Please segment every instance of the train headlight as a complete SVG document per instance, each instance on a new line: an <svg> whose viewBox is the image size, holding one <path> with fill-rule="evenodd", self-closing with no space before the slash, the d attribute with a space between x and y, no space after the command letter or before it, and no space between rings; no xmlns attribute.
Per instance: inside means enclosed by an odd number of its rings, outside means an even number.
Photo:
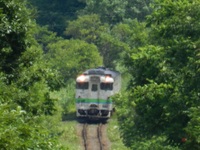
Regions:
<svg viewBox="0 0 200 150"><path fill-rule="evenodd" d="M101 78L101 82L104 83L113 83L114 81L114 79L112 77L108 76L102 76Z"/></svg>
<svg viewBox="0 0 200 150"><path fill-rule="evenodd" d="M80 82L84 82L85 80L85 76L84 75L80 75L77 80Z"/></svg>
<svg viewBox="0 0 200 150"><path fill-rule="evenodd" d="M109 76L106 76L105 81L105 82L112 83L114 82L114 79Z"/></svg>

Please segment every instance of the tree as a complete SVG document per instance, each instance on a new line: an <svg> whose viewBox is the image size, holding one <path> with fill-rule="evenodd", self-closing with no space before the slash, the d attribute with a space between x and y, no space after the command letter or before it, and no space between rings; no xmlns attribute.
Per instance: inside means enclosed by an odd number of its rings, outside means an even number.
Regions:
<svg viewBox="0 0 200 150"><path fill-rule="evenodd" d="M15 68L19 65L17 61L23 52L25 51L29 44L29 41L25 39L29 36L27 33L27 29L31 27L32 26L29 18L30 14L30 11L27 11L27 10L24 3L17 1L15 3L11 0L7 1L9 2L5 2L2 0L0 2L0 15L1 19L0 26L0 53L1 71L11 75L14 70L13 68Z"/></svg>
<svg viewBox="0 0 200 150"><path fill-rule="evenodd" d="M79 12L79 15L83 14L86 15L95 14L99 15L102 22L105 23L109 23L109 25L113 25L117 23L122 21L125 16L125 12L126 12L125 8L127 4L127 1L121 0L97 0L99 1L91 0L86 0L86 6L83 10Z"/></svg>
<svg viewBox="0 0 200 150"><path fill-rule="evenodd" d="M116 38L122 42L127 44L130 48L131 49L139 47L147 44L148 42L148 32L149 32L147 28L146 29L146 24L144 22L140 22L136 19L127 19L122 22L118 24L117 24L112 28L111 32L112 36L116 37Z"/></svg>
<svg viewBox="0 0 200 150"><path fill-rule="evenodd" d="M50 136L51 130L42 125L44 121L43 116L53 114L55 110L55 100L51 99L49 95L51 90L55 89L51 85L50 87L48 82L55 78L55 73L51 70L48 67L42 58L43 56L42 50L35 40L32 35L32 28L34 31L35 23L31 17L31 11L27 7L26 2L18 0L0 0L0 73L0 83L1 87L0 92L0 123L1 121L0 130L1 134L0 139L0 147L3 149L33 149L37 147L39 149L61 149L56 140L56 136Z"/></svg>
<svg viewBox="0 0 200 150"><path fill-rule="evenodd" d="M84 3L78 0L62 0L56 1L50 0L52 1L46 0L41 1L39 0L27 0L34 6L31 6L36 8L35 15L37 23L41 26L48 26L48 29L56 33L60 36L63 36L63 33L67 25L68 24L66 24L68 20L72 20L76 18L77 16L76 11L83 8L85 5Z"/></svg>
<svg viewBox="0 0 200 150"><path fill-rule="evenodd" d="M66 81L70 79L75 79L77 75L89 68L94 68L102 65L102 58L99 54L97 47L95 45L86 43L85 41L77 40L60 40L60 41L48 45L49 52L48 53L46 57L50 62L53 68L57 69L60 73L64 80Z"/></svg>
<svg viewBox="0 0 200 150"><path fill-rule="evenodd" d="M113 68L114 68L115 64L115 62L119 61L121 58L122 52L126 49L128 49L128 46L123 42L122 42L112 35L110 27L108 25L101 22L99 16L95 14L91 15L87 15L79 17L77 20L71 21L70 21L65 33L66 33L67 36L71 36L72 38L77 39L83 40L89 43L95 44L97 46L100 53L103 58L103 63L106 67Z"/></svg>
<svg viewBox="0 0 200 150"><path fill-rule="evenodd" d="M123 21L125 19L136 19L140 21L144 21L145 20L147 15L151 13L152 10L149 4L154 2L151 0L106 0L101 0L97 1L93 0L85 0L86 5L83 9L78 11L79 16L86 15L94 14L98 14L99 15L101 20L103 23L107 23L111 26L112 26Z"/></svg>
<svg viewBox="0 0 200 150"><path fill-rule="evenodd" d="M199 133L199 126L200 124L198 115L199 107L199 78L199 25L200 5L199 1L190 1L186 0L182 1L170 1L164 0L162 1L155 1L152 14L148 16L147 24L150 29L148 41L148 45L141 46L134 48L127 54L126 61L126 66L132 69L131 73L133 78L127 101L126 108L128 112L124 113L120 118L123 122L122 128L124 132L124 137L127 145L134 147L140 143L146 143L140 147L146 149L151 147L150 141L159 140L158 144L164 149L172 149L175 147L179 149L198 149L200 144L199 141L199 137L195 136ZM166 143L169 147L166 147Z"/></svg>
<svg viewBox="0 0 200 150"><path fill-rule="evenodd" d="M128 0L128 4L125 9L126 9L126 12L125 17L126 15L125 19L126 18L136 19L140 21L144 21L146 20L146 16L150 14L151 14L152 10L152 8L150 6L151 3L155 3L154 2L153 0Z"/></svg>
<svg viewBox="0 0 200 150"><path fill-rule="evenodd" d="M66 36L70 36L71 38L83 40L89 43L96 43L96 41L100 38L100 34L106 32L110 31L109 30L108 24L103 24L100 20L99 16L97 14L93 14L91 15L79 16L78 19L71 21L68 22L68 26L65 31Z"/></svg>
<svg viewBox="0 0 200 150"><path fill-rule="evenodd" d="M37 39L38 44L42 46L42 50L45 52L43 53L47 53L48 52L47 45L51 43L54 43L58 41L64 39L61 37L57 36L57 34L56 33L49 30L48 31L48 27L46 26L40 27L42 26L37 25L37 27L34 32L33 34L34 34L36 41Z"/></svg>

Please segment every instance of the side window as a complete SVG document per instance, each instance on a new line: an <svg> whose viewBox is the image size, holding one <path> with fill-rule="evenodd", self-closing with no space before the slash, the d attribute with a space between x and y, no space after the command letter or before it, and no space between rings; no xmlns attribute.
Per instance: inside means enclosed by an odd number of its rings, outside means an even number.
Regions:
<svg viewBox="0 0 200 150"><path fill-rule="evenodd" d="M100 87L102 91L103 90L113 90L113 83L101 83Z"/></svg>
<svg viewBox="0 0 200 150"><path fill-rule="evenodd" d="M77 82L76 85L76 89L88 89L89 87L89 83L87 82Z"/></svg>
<svg viewBox="0 0 200 150"><path fill-rule="evenodd" d="M97 84L92 84L92 89L90 89L94 92L98 90L98 88Z"/></svg>

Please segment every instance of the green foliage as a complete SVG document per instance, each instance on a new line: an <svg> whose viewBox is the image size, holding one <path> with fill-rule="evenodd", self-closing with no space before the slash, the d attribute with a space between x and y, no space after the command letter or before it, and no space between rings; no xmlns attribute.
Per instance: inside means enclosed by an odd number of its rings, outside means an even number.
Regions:
<svg viewBox="0 0 200 150"><path fill-rule="evenodd" d="M114 26L111 31L111 34L115 37L122 42L126 43L131 49L134 48L147 44L148 38L148 30L145 23L141 23L136 20L138 19L130 20L132 19L127 19L122 22Z"/></svg>
<svg viewBox="0 0 200 150"><path fill-rule="evenodd" d="M69 22L69 26L66 30L66 34L71 36L76 39L80 39L96 45L97 46L100 53L103 57L103 62L106 67L113 68L115 67L115 62L119 61L124 50L128 49L128 47L125 43L118 40L115 36L111 34L111 31L108 25L109 24L104 24L100 21L99 16L94 14L95 15L86 15L78 18L77 20Z"/></svg>
<svg viewBox="0 0 200 150"><path fill-rule="evenodd" d="M129 98L134 99L133 107L136 113L134 119L135 125L139 130L137 131L139 135L144 133L140 133L140 130L141 130L146 133L146 136L158 133L165 127L168 113L169 113L166 109L166 102L169 98L170 94L170 89L171 89L170 85L161 84L159 85L155 83L153 83L146 86L141 87L139 86L133 90L133 95Z"/></svg>
<svg viewBox="0 0 200 150"><path fill-rule="evenodd" d="M48 30L55 32L60 36L64 37L63 31L64 31L67 26L68 26L67 21L71 21L77 18L77 16L89 15L93 14L97 14L100 18L103 23L109 23L110 26L112 26L118 23L119 23L125 19L132 19L145 20L145 16L151 13L150 3L154 3L153 2L152 0L144 0L140 1L136 0L125 0L127 1L121 0L97 0L99 1L93 0L67 0L53 1L49 2L48 0L43 0L42 2L38 0L29 0L27 1L34 6L29 6L31 7L35 7L35 11L34 14L36 18L37 23L42 26L48 26Z"/></svg>
<svg viewBox="0 0 200 150"><path fill-rule="evenodd" d="M5 2L1 0L0 3L0 32L0 61L1 65L0 69L4 72L10 74L18 65L17 59L18 60L21 53L25 51L30 41L26 38L28 37L27 30L32 26L32 22L29 18L30 14L30 11L25 7L25 3L18 0L18 1L14 2L11 0L7 0L9 1Z"/></svg>
<svg viewBox="0 0 200 150"><path fill-rule="evenodd" d="M127 0L128 2L128 4L125 9L126 9L126 15L125 13L126 18L130 18L134 19L137 18L137 20L142 21L144 21L145 20L147 15L148 15L152 12L152 8L150 7L151 3L154 3L154 0Z"/></svg>
<svg viewBox="0 0 200 150"><path fill-rule="evenodd" d="M18 94L21 94L18 89L13 85L8 86L0 80L1 89L0 92L0 123L1 121L0 128L0 147L3 149L35 149L33 148L42 149L60 149L60 147L56 139L58 137L54 136L51 136L49 133L50 128L47 129L46 127L42 125L43 119L42 120L40 116L35 116L28 114L31 112L26 111L12 100L16 98L21 96ZM39 112L39 107L38 110Z"/></svg>
<svg viewBox="0 0 200 150"><path fill-rule="evenodd" d="M166 141L166 137L160 136L157 137L156 136L149 138L145 139L142 141L135 141L132 147L131 147L132 149L143 150L181 150L178 147L172 146L165 144L164 143L165 139Z"/></svg>
<svg viewBox="0 0 200 150"><path fill-rule="evenodd" d="M157 36L158 33L161 37L164 37L160 39L166 38L169 39L165 42L170 42L174 40L172 38L170 41L171 36L172 37L176 40L178 40L178 36L191 37L189 38L195 39L198 37L199 33L198 25L199 17L198 17L200 12L198 2L199 4L198 0L195 0L191 2L187 0L179 1L179 0L175 2L171 0L169 1L165 1L165 0L161 2L159 1L155 1L155 3L153 7L155 11L149 16L147 21L152 25L153 30ZM164 41L163 44L165 44Z"/></svg>
<svg viewBox="0 0 200 150"><path fill-rule="evenodd" d="M129 72L130 72L133 78L133 83L131 84L139 85L143 85L149 83L149 79L150 80L154 79L156 82L160 82L162 81L161 78L166 78L166 71L164 67L163 66L165 63L164 58L163 60L164 55L163 48L161 47L150 45L149 45L145 47L140 47L132 50L131 52L131 56L127 59L125 61L127 62L125 62L129 68Z"/></svg>
<svg viewBox="0 0 200 150"><path fill-rule="evenodd" d="M168 85L163 84L159 85L155 83L151 83L151 85L147 86L139 86L133 91L129 91L129 93L125 93L116 95L114 99L117 106L117 109L116 107L119 122L122 136L124 139L125 144L133 149L139 149L143 150L154 149L165 149L167 150L178 149L178 147L168 145L167 141L167 137L163 133L164 128L168 126L167 120L168 122L169 112L165 109L167 109L165 105L166 103L172 88Z"/></svg>
<svg viewBox="0 0 200 150"><path fill-rule="evenodd" d="M80 143L80 136L77 135L77 123L74 119L74 121L65 121L61 122L60 126L59 126L62 130L62 134L60 138L60 141L63 146L63 149L66 150L78 150L82 148L82 145Z"/></svg>
<svg viewBox="0 0 200 150"><path fill-rule="evenodd" d="M188 112L188 116L189 115L191 119L188 123L187 127L185 129L187 134L189 138L185 140L188 140L186 144L185 149L190 149L191 147L189 146L193 145L192 149L199 149L200 147L199 142L200 144L200 136L199 138L200 132L200 107L199 106L195 107L191 107Z"/></svg>
<svg viewBox="0 0 200 150"><path fill-rule="evenodd" d="M71 80L69 80L66 84L66 86L58 91L55 91L51 93L51 97L58 100L59 104L62 108L62 113L64 118L64 114L65 115L71 114L70 115L73 113L75 114L75 86L75 80L73 79Z"/></svg>
<svg viewBox="0 0 200 150"><path fill-rule="evenodd" d="M199 9L200 4L199 1L190 1L186 0L182 1L170 1L164 0L162 1L155 1L154 9L152 14L148 16L147 24L150 29L146 40L146 44L135 47L128 52L125 58L125 62L126 66L130 71L132 78L129 91L127 95L123 95L118 98L117 105L124 105L120 111L119 120L122 124L121 127L123 136L126 144L133 148L142 149L199 149L199 128L199 119L198 115L199 107L199 92L200 87L199 68L199 20L200 16Z"/></svg>
<svg viewBox="0 0 200 150"><path fill-rule="evenodd" d="M163 6L159 8L158 8L160 5L158 1L154 6L155 11L148 18L147 22L151 25L152 29L151 39L155 42L160 45L162 45L167 48L165 49L167 50L166 54L172 66L178 66L173 68L177 68L185 66L188 61L188 58L193 55L193 51L194 52L196 48L196 44L195 44L199 38L199 28L198 21L199 23L199 18L198 16L200 15L198 1L196 1L190 2L186 0L184 1L179 1L175 2L171 1L163 1L161 5ZM160 37L159 39L156 37Z"/></svg>
<svg viewBox="0 0 200 150"><path fill-rule="evenodd" d="M0 123L0 147L4 149L62 149L56 141L58 135L55 120L48 115L53 115L56 109L61 109L55 106L58 98L65 113L73 112L73 89L74 83L68 82L67 90L61 90L66 95L50 96L50 91L60 88L60 79L67 81L74 78L85 69L92 68L103 64L107 67L117 67L130 72L132 79L127 91L114 97L122 136L126 145L133 149L164 149L168 150L175 149L200 149L200 121L199 117L200 69L200 42L199 37L200 33L200 0L163 0L147 1L129 0L125 1L119 0L112 1L108 0L95 1L91 0L66 1L46 1L30 0L38 9L38 16L37 21L42 25L47 25L52 32L48 31L47 27L35 28L35 22L30 19L34 12L26 8L27 4L18 0L0 0ZM55 34L62 35L65 29L65 36L75 40L64 40ZM75 11L83 9L77 13L81 14L76 21L68 21L77 17ZM138 23L142 20L153 10L152 14L147 17L146 23ZM46 54L44 59L41 47ZM67 136L68 128L63 137ZM152 3L152 9L148 6ZM130 20L135 17L137 20Z"/></svg>
<svg viewBox="0 0 200 150"><path fill-rule="evenodd" d="M51 43L54 43L60 40L62 40L62 37L57 36L57 34L55 32L49 31L47 26L43 27L37 26L37 28L35 32L33 33L35 36L35 38L40 46L42 46L43 51L46 53L48 52L47 45Z"/></svg>
<svg viewBox="0 0 200 150"><path fill-rule="evenodd" d="M109 139L112 144L111 143L111 148L109 149L116 150L129 150L129 148L125 146L120 135L119 129L120 125L119 127L119 121L118 123L117 118L115 114L115 112L110 120L109 118L109 120L107 126L108 126L107 129L107 134Z"/></svg>
<svg viewBox="0 0 200 150"><path fill-rule="evenodd" d="M14 98L14 102L16 102L26 110L27 112L31 112L36 115L47 114L52 114L54 110L55 110L54 105L55 100L51 99L49 95L50 90L54 90L60 87L60 83L56 72L48 67L48 66L43 60L42 51L33 46L25 52L23 54L21 57L20 61L20 65L19 69L16 73L15 83L20 90L18 92L18 97Z"/></svg>
<svg viewBox="0 0 200 150"><path fill-rule="evenodd" d="M102 65L102 59L98 52L98 50L96 46L92 44L89 44L83 41L79 40L61 40L56 43L48 45L49 53L48 53L46 58L49 59L50 62L53 68L57 69L61 74L64 80L66 81L72 78L75 79L77 75L81 73L83 71L89 68L94 68L94 67Z"/></svg>
<svg viewBox="0 0 200 150"><path fill-rule="evenodd" d="M35 15L37 22L40 26L48 26L48 29L51 31L56 32L59 36L63 36L63 33L67 25L67 21L70 20L75 19L77 16L76 11L83 8L85 5L84 3L78 0L62 0L56 1L42 0L44 1L38 0L28 0L33 6L31 7L35 7L36 10Z"/></svg>
<svg viewBox="0 0 200 150"><path fill-rule="evenodd" d="M31 10L27 9L25 2L12 0L4 1L0 0L0 15L1 19L0 26L0 74L0 83L1 87L0 92L0 123L1 121L0 130L0 147L3 149L61 149L57 141L57 135L49 128L47 129L43 124L45 115L53 115L55 108L55 100L49 98L50 90L55 90L56 83L52 84L56 79L57 74L50 69L44 61L42 51L32 35L32 28L34 32L35 24L31 19Z"/></svg>
<svg viewBox="0 0 200 150"><path fill-rule="evenodd" d="M128 65L125 63L130 63L132 62L128 60L133 59L129 57L132 53L136 53L137 50L133 51L131 50L136 48L147 44L149 39L148 40L149 35L148 34L149 32L147 28L145 23L141 23L136 20L137 19L131 20L132 19L127 19L120 23L115 25L111 30L110 37L112 37L113 41L119 46L114 47L111 45L113 48L113 54L111 58L113 58L114 62L114 66L120 66L124 68L125 68L126 65L126 69L122 69L125 71L127 69L126 74L133 73L135 68L133 69L131 65L130 64ZM116 51L119 54L117 55L116 56ZM102 39L105 40L107 39Z"/></svg>
<svg viewBox="0 0 200 150"><path fill-rule="evenodd" d="M95 14L90 14L92 15L79 16L78 19L77 19L73 21L69 21L68 27L66 29L65 34L68 36L70 36L75 39L85 40L87 42L92 43L96 43L95 41L99 38L101 33L103 32L107 32L109 30L108 25L109 24L103 24L100 20L99 16Z"/></svg>
<svg viewBox="0 0 200 150"><path fill-rule="evenodd" d="M91 0L87 0L86 2L86 6L83 10L78 13L81 14L86 14L84 15L91 14L98 14L100 17L102 22L107 23L109 23L111 25L120 22L125 16L125 12L126 12L125 8L127 4L127 1L121 0L97 0L99 1Z"/></svg>
<svg viewBox="0 0 200 150"><path fill-rule="evenodd" d="M115 68L116 64L121 62L121 59L124 54L124 52L128 50L129 49L128 45L120 41L116 38L113 36L106 33L102 33L100 39L97 44L101 54L103 57L103 61L105 66L109 68Z"/></svg>
<svg viewBox="0 0 200 150"><path fill-rule="evenodd" d="M97 14L99 15L102 22L107 23L112 26L123 21L125 19L136 19L140 21L145 20L146 15L150 14L152 10L150 7L150 3L153 3L153 0L139 0L141 1L135 0L97 0L99 1L91 0L87 0L85 1L86 5L84 9L79 11L78 12L81 17L82 14L86 15L91 14Z"/></svg>

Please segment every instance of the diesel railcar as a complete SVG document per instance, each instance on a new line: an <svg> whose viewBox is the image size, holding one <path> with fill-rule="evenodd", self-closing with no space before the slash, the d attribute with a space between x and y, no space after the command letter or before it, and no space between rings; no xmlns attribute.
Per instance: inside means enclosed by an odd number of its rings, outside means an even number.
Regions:
<svg viewBox="0 0 200 150"><path fill-rule="evenodd" d="M108 68L101 67L96 68L87 70L81 74L81 75L76 78L76 97L75 95L76 103L76 116L80 118L84 117L91 118L101 118L108 119L111 115L113 111L113 103L111 97L113 95L119 92L121 87L121 76L119 72L107 69Z"/></svg>

